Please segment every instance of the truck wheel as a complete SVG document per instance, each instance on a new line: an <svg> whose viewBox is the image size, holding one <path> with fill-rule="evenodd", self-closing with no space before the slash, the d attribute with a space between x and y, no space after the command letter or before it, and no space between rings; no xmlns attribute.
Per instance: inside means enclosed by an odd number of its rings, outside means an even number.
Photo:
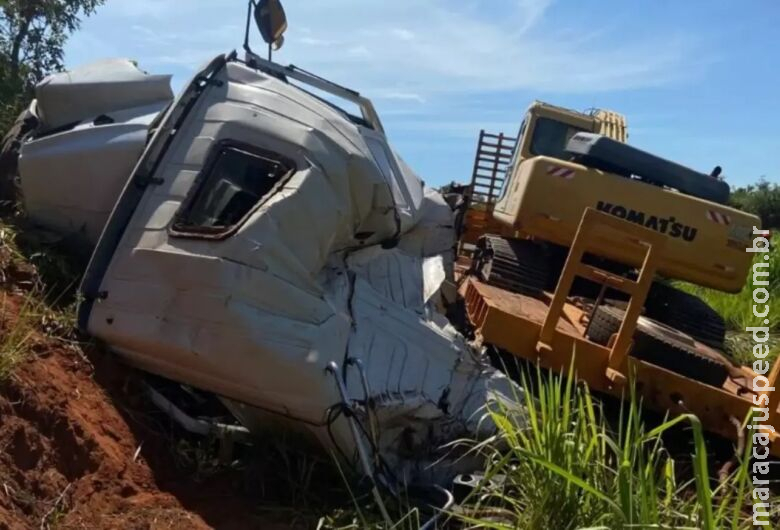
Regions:
<svg viewBox="0 0 780 530"><path fill-rule="evenodd" d="M681 330L700 342L718 350L723 350L725 338L726 328L723 318L705 302L699 298L674 287L657 282L652 285L645 304L645 313L648 317Z"/></svg>
<svg viewBox="0 0 780 530"><path fill-rule="evenodd" d="M631 356L701 382L720 388L729 375L729 364L726 358L706 346L695 341L690 335L652 319L640 316L637 323ZM606 346L611 336L619 330L624 314L623 310L609 306L599 306L593 317L587 335L590 340Z"/></svg>

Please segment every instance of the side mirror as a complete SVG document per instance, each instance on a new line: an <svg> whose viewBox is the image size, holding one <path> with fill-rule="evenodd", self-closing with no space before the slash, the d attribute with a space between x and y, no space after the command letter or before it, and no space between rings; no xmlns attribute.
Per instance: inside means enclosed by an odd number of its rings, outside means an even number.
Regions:
<svg viewBox="0 0 780 530"><path fill-rule="evenodd" d="M280 48L283 42L283 35L287 28L287 22L285 12L280 0L258 0L255 6L254 15L255 21L264 41L276 49Z"/></svg>

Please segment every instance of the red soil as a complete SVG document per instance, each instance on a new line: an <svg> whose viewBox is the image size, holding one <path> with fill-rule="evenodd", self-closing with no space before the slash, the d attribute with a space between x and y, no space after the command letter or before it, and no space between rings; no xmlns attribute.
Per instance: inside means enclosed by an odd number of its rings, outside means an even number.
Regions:
<svg viewBox="0 0 780 530"><path fill-rule="evenodd" d="M0 384L0 529L52 528L121 529L288 528L256 514L257 500L239 492L236 477L220 476L200 485L172 464L169 441L137 421L132 397L126 390L138 376L108 355L92 351L87 358L78 348L38 336L32 349L37 353L17 367L10 379ZM1 303L2 320L6 322L15 305L11 296L12 303Z"/></svg>

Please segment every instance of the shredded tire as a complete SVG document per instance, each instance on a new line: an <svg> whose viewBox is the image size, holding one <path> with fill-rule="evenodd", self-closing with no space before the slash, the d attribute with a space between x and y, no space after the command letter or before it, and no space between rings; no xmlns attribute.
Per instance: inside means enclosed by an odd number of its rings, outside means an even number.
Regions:
<svg viewBox="0 0 780 530"><path fill-rule="evenodd" d="M637 323L631 356L693 379L719 388L729 376L729 365L727 359L694 340L690 335L647 317L640 317ZM600 306L596 311L591 321L587 336L592 341L602 345L607 345L612 335L618 332L625 313L620 309L609 306Z"/></svg>

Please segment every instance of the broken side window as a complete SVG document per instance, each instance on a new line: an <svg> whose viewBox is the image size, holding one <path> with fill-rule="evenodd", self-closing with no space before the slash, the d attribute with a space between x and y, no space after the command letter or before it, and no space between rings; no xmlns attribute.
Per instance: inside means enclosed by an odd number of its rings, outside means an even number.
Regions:
<svg viewBox="0 0 780 530"><path fill-rule="evenodd" d="M207 164L175 217L172 229L173 235L188 236L215 236L227 235L243 221L251 211L261 204L275 192L281 182L295 170L292 162L276 154L251 148L224 144L217 148L216 153Z"/></svg>

